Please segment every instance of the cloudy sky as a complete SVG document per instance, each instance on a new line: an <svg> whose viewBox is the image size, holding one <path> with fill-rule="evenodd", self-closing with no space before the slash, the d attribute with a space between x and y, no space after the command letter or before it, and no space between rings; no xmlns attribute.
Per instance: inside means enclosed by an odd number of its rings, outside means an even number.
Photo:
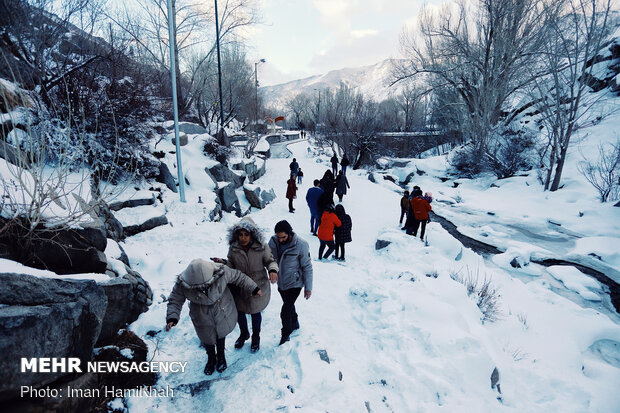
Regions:
<svg viewBox="0 0 620 413"><path fill-rule="evenodd" d="M399 56L398 43L399 35L404 25L414 22L422 4L421 0L260 0L263 17L263 23L254 28L250 41L249 56L256 61L263 58L268 62L259 66L259 81L262 86L276 84L347 67L357 67L377 63L386 58ZM441 0L432 0L425 3L439 3Z"/></svg>

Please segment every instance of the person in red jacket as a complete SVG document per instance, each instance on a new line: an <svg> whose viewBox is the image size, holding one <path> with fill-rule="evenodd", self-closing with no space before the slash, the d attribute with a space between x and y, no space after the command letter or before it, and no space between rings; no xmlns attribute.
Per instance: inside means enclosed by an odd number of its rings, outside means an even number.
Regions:
<svg viewBox="0 0 620 413"><path fill-rule="evenodd" d="M323 213L321 218L321 222L318 229L318 236L320 243L318 258L319 260L329 257L335 249L334 234L334 228L342 225L341 221L335 213L333 208L330 204ZM323 255L326 245L328 248L327 252Z"/></svg>
<svg viewBox="0 0 620 413"><path fill-rule="evenodd" d="M429 202L422 195L422 190L416 190L414 198L410 202L411 207L409 213L412 214L414 219L410 221L412 223L407 228L407 234L415 237L421 223L421 230L420 237L423 241L424 237L426 224L429 218L429 213L432 209Z"/></svg>
<svg viewBox="0 0 620 413"><path fill-rule="evenodd" d="M289 201L289 212L294 213L295 208L293 208L293 199L296 198L296 192L298 188L297 188L295 180L295 175L291 175L290 179L287 182L287 186L286 197Z"/></svg>

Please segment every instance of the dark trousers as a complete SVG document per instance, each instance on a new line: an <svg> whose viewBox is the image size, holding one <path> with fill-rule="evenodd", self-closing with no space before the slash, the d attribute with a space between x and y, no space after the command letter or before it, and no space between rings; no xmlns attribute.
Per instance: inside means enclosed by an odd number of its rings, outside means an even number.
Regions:
<svg viewBox="0 0 620 413"><path fill-rule="evenodd" d="M346 172L347 166L342 166L342 172L344 176L346 176Z"/></svg>
<svg viewBox="0 0 620 413"><path fill-rule="evenodd" d="M298 176L297 182L300 184L302 184L303 176Z"/></svg>
<svg viewBox="0 0 620 413"><path fill-rule="evenodd" d="M403 224L402 223L403 219L406 215L407 214L407 210L401 208L401 213L399 223Z"/></svg>
<svg viewBox="0 0 620 413"><path fill-rule="evenodd" d="M310 223L311 225L311 232L314 234L316 234L318 230L318 228L320 224L320 219L321 219L320 215L316 216L315 215L311 215Z"/></svg>
<svg viewBox="0 0 620 413"><path fill-rule="evenodd" d="M338 164L332 164L332 172L335 178L337 176L338 168Z"/></svg>
<svg viewBox="0 0 620 413"><path fill-rule="evenodd" d="M319 240L320 242L318 257L320 259L329 257L332 252L333 252L335 248L335 244L334 241L327 241ZM324 256L323 252L326 246L328 247L328 249Z"/></svg>
<svg viewBox="0 0 620 413"><path fill-rule="evenodd" d="M411 225L407 227L407 232L405 232L409 235L413 235L415 237L417 234L418 229L421 223L421 229L420 238L423 239L424 237L426 224L426 220L421 220L413 219L415 220L411 220Z"/></svg>
<svg viewBox="0 0 620 413"><path fill-rule="evenodd" d="M282 308L280 314L282 322L282 336L287 337L292 333L294 325L298 325L298 316L295 307L295 302L301 292L301 288L294 288L285 290L278 289L283 301Z"/></svg>
<svg viewBox="0 0 620 413"><path fill-rule="evenodd" d="M293 198L289 198L289 212L292 212L294 210L293 205Z"/></svg>
<svg viewBox="0 0 620 413"><path fill-rule="evenodd" d="M216 353L215 354L216 347L217 345L217 354L223 355L225 351L225 337L221 337L223 338L217 338L216 345L206 344L205 343L205 347L206 351L210 358L215 357Z"/></svg>
<svg viewBox="0 0 620 413"><path fill-rule="evenodd" d="M336 258L339 258L344 260L345 256L345 244L336 242L335 245L335 254ZM340 256L339 253L339 249L340 251Z"/></svg>
<svg viewBox="0 0 620 413"><path fill-rule="evenodd" d="M246 314L242 312L238 311L238 322L240 330L241 335L248 337L249 333L247 319ZM260 312L258 313L251 314L252 333L258 335L261 329L262 316Z"/></svg>
<svg viewBox="0 0 620 413"><path fill-rule="evenodd" d="M343 194L337 194L338 198L339 198L339 202L342 202L343 198Z"/></svg>

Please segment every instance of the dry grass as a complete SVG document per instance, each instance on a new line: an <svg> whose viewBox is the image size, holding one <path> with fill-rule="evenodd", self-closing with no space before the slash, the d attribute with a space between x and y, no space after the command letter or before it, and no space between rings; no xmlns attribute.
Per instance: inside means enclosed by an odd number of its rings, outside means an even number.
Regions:
<svg viewBox="0 0 620 413"><path fill-rule="evenodd" d="M476 303L483 315L482 322L492 322L497 321L501 314L500 307L500 300L501 296L498 289L493 285L490 278L485 274L481 277L478 269L474 272L467 267L463 270L450 273L452 279L466 286L467 294L475 299Z"/></svg>

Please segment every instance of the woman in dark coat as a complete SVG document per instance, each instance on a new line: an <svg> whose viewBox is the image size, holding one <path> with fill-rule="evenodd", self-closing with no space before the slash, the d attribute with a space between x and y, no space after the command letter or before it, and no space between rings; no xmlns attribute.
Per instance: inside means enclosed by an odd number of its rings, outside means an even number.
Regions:
<svg viewBox="0 0 620 413"><path fill-rule="evenodd" d="M337 216L341 222L341 226L335 228L334 232L335 238L335 259L343 261L345 260L345 246L344 244L352 241L351 233L352 227L352 221L350 216L346 214L344 206L342 204L338 204L335 208L335 212Z"/></svg>
<svg viewBox="0 0 620 413"><path fill-rule="evenodd" d="M324 192L325 204L333 204L333 196L335 188L335 180L332 171L327 170L323 176L320 181L320 187Z"/></svg>
<svg viewBox="0 0 620 413"><path fill-rule="evenodd" d="M293 213L295 209L293 206L293 199L296 198L296 192L298 188L297 188L295 180L295 175L291 175L291 176L287 182L287 186L286 197L289 201L289 212Z"/></svg>
<svg viewBox="0 0 620 413"><path fill-rule="evenodd" d="M336 180L336 189L335 191L339 199L339 202L342 202L343 197L347 192L347 188L351 188L346 177L343 173L342 171L338 173L338 176Z"/></svg>

